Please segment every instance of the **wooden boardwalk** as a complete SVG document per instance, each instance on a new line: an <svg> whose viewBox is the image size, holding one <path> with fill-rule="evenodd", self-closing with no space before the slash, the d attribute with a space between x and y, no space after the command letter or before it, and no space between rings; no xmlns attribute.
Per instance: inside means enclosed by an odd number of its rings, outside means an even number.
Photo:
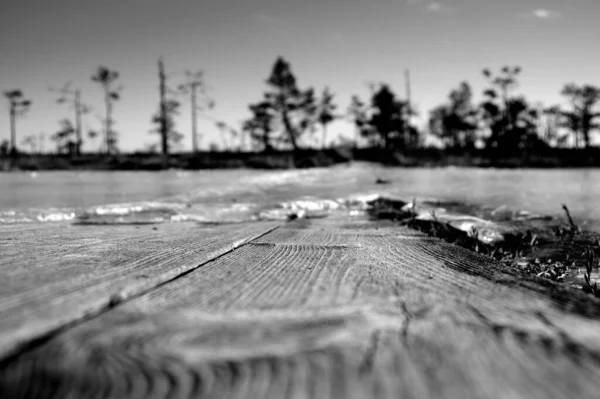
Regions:
<svg viewBox="0 0 600 399"><path fill-rule="evenodd" d="M206 226L184 223L153 226L83 226L58 224L0 227L0 398L476 398L600 398L600 301L554 284L524 278L486 258L394 224L339 218Z"/></svg>

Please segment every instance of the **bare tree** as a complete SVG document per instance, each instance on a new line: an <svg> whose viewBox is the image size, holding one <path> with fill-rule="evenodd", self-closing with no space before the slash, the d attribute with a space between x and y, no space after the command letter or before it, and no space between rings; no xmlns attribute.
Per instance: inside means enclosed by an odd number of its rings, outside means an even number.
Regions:
<svg viewBox="0 0 600 399"><path fill-rule="evenodd" d="M489 70L485 69L482 74L488 80L489 86L484 92L484 101L479 105L481 121L485 123L491 132L490 136L486 141L486 147L493 148L509 153L516 154L524 148L541 148L548 145L538 136L539 124L539 113L535 106L531 106L523 96L513 96L512 91L518 84L517 78L521 71L521 67L512 67L504 66L498 75L493 76Z"/></svg>
<svg viewBox="0 0 600 399"><path fill-rule="evenodd" d="M56 150L58 154L65 152L71 153L74 152L76 144L75 142L69 139L76 132L75 128L72 123L68 118L66 118L59 121L60 128L51 138L56 144Z"/></svg>
<svg viewBox="0 0 600 399"><path fill-rule="evenodd" d="M32 101L24 98L24 93L20 90L17 89L15 90L4 91L4 96L8 99L10 106L10 127L11 133L10 152L17 153L16 140L16 121L18 117L24 116L29 109L32 103Z"/></svg>
<svg viewBox="0 0 600 399"><path fill-rule="evenodd" d="M91 76L91 80L101 85L104 92L104 99L106 110L104 122L106 153L116 152L117 148L117 136L115 131L113 130L114 120L112 115L113 111L114 102L120 99L120 94L122 90L122 85L114 87L115 83L119 77L119 73L104 66L100 66L94 75Z"/></svg>
<svg viewBox="0 0 600 399"><path fill-rule="evenodd" d="M472 90L467 82L461 82L458 88L451 91L448 103L439 105L431 111L428 123L430 132L444 142L445 146L451 148L473 148L475 145L475 134L477 127L477 115L478 111L472 103Z"/></svg>
<svg viewBox="0 0 600 399"><path fill-rule="evenodd" d="M35 133L24 137L21 143L25 146L29 146L30 148L30 154L34 154L36 153L37 145Z"/></svg>
<svg viewBox="0 0 600 399"><path fill-rule="evenodd" d="M87 135L89 140L92 142L92 146L94 144L100 135L101 134L97 131L93 130L89 130Z"/></svg>
<svg viewBox="0 0 600 399"><path fill-rule="evenodd" d="M215 125L219 131L220 134L223 141L223 149L235 150L235 141L237 137L240 137L240 132L236 129L223 121L215 120ZM241 148L241 145L236 148Z"/></svg>
<svg viewBox="0 0 600 399"><path fill-rule="evenodd" d="M269 89L264 95L263 100L250 106L256 123L247 124L247 127L254 126L255 133L260 132L261 137L267 137L262 134L268 132L269 137L273 131L279 131L278 142L291 146L294 151L300 148L299 141L305 132L312 132L316 119L317 108L313 89L300 90L297 85L296 79L292 71L291 66L287 61L279 57L274 64L270 75L266 82ZM269 126L268 130L264 130L267 121ZM265 147L266 150L273 147ZM270 115L266 119L266 114ZM251 133L253 137L257 136Z"/></svg>
<svg viewBox="0 0 600 399"><path fill-rule="evenodd" d="M179 132L175 131L175 117L178 113L180 103L172 98L167 98L167 76L165 72L163 57L158 60L159 80L159 111L152 117L152 122L157 125L157 129L152 131L159 133L161 138L161 148L163 155L169 155L170 145L178 143L183 137Z"/></svg>
<svg viewBox="0 0 600 399"><path fill-rule="evenodd" d="M185 83L179 85L178 90L183 94L190 95L191 111L192 143L192 150L194 153L198 151L197 115L197 111L202 111L214 108L214 101L206 96L207 89L205 84L203 71L195 71L197 72L185 71L186 80Z"/></svg>
<svg viewBox="0 0 600 399"><path fill-rule="evenodd" d="M38 150L40 154L44 154L45 153L45 149L46 133L42 132L41 131L38 135Z"/></svg>
<svg viewBox="0 0 600 399"><path fill-rule="evenodd" d="M168 145L169 121L168 106L166 98L166 75L164 69L164 61L161 57L158 62L159 74L159 92L160 98L158 118L155 118L155 122L159 123L159 132L161 136L161 146L163 155L167 155L169 151ZM174 112L175 107L173 103L171 108Z"/></svg>
<svg viewBox="0 0 600 399"><path fill-rule="evenodd" d="M543 108L541 113L542 127L542 131L544 135L544 140L550 145L563 146L568 136L566 135L561 135L559 132L561 127L567 127L564 125L563 112L560 105L554 105Z"/></svg>
<svg viewBox="0 0 600 399"><path fill-rule="evenodd" d="M58 92L61 96L56 100L58 104L68 104L74 112L74 131L76 139L75 144L75 153L79 156L81 153L81 147L83 142L82 135L82 115L90 112L91 108L81 102L81 90L77 88L71 88L71 84L69 82L60 89L56 90L51 88L51 91Z"/></svg>
<svg viewBox="0 0 600 399"><path fill-rule="evenodd" d="M511 91L518 85L517 77L522 71L521 67L517 66L512 67L504 66L499 74L494 76L488 68L484 69L482 73L487 80L491 87L490 89L486 91L486 95L494 97L496 93L495 89L499 90L503 105L503 113L507 123L506 130L510 131L513 127L513 121L509 112L511 96L510 97Z"/></svg>

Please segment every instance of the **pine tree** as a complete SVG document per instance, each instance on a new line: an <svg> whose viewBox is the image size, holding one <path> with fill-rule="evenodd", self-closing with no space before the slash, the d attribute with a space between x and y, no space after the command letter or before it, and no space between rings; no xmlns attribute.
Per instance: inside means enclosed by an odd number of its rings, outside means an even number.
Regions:
<svg viewBox="0 0 600 399"><path fill-rule="evenodd" d="M376 135L379 141L384 148L401 147L406 147L409 141L407 136L413 136L416 130L409 126L407 130L407 124L406 117L410 111L406 102L397 99L395 94L387 84L381 84L378 90L373 93L371 100L371 116L367 123L372 129L364 130L363 134L368 135Z"/></svg>
<svg viewBox="0 0 600 399"><path fill-rule="evenodd" d="M563 96L567 97L571 105L571 110L562 112L564 120L563 126L568 128L572 131L575 138L575 146L579 147L579 136L583 139L586 148L590 146L591 136L591 132L600 128L600 124L596 121L600 116L600 112L595 111L595 107L600 101L600 88L590 85L579 86L573 83L565 85L561 93Z"/></svg>
<svg viewBox="0 0 600 399"><path fill-rule="evenodd" d="M368 126L368 122L367 109L366 105L357 95L353 95L349 106L347 110L347 115L352 121L355 127L355 137L354 142L355 148L358 148L359 137L363 134L364 129Z"/></svg>
<svg viewBox="0 0 600 399"><path fill-rule="evenodd" d="M256 142L260 143L264 152L271 152L274 148L273 143L274 135L273 122L274 118L272 114L271 105L267 102L263 102L255 104L249 106L250 110L252 113L252 117L243 123L242 129L249 134L251 139Z"/></svg>
<svg viewBox="0 0 600 399"><path fill-rule="evenodd" d="M300 90L297 85L296 79L291 69L291 65L280 56L276 61L267 82L269 89L265 95L265 101L269 106L272 111L273 117L276 118L282 130L281 133L280 141L291 146L295 150L300 149L299 140L304 133L312 129L314 125L314 118L316 109L313 89Z"/></svg>
<svg viewBox="0 0 600 399"><path fill-rule="evenodd" d="M530 106L524 97L511 96L511 92L518 84L517 77L521 71L520 67L512 67L505 66L497 76L493 76L489 69L484 69L483 74L491 85L484 92L485 99L480 105L483 120L489 127L491 134L486 143L487 147L514 154L526 147L545 145L537 135L537 123L539 116L537 110Z"/></svg>
<svg viewBox="0 0 600 399"><path fill-rule="evenodd" d="M433 135L438 137L445 143L446 147L457 148L473 148L475 144L475 134L477 126L477 110L472 103L472 92L468 83L462 82L459 87L451 92L449 96L449 102L438 106L430 112L429 125L430 131Z"/></svg>

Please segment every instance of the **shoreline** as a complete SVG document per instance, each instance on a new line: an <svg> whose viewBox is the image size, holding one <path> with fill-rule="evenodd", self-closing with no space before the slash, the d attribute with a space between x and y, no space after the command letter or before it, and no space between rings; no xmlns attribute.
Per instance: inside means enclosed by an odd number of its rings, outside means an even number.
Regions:
<svg viewBox="0 0 600 399"><path fill-rule="evenodd" d="M297 169L316 167L324 167L356 161L377 163L385 166L398 167L453 167L496 168L512 169L517 168L581 168L600 167L600 148L576 149L549 148L541 152L516 154L499 154L489 150L449 150L434 148L426 148L403 151L390 149L372 148L341 148L311 149L265 153L261 152L208 152L171 154L167 158L159 154L139 153L129 153L108 155L93 153L72 156L65 154L20 154L10 157L0 157L0 171L82 170L125 171L137 170L152 171L171 169L192 170L215 169Z"/></svg>
<svg viewBox="0 0 600 399"><path fill-rule="evenodd" d="M368 213L373 220L387 220L442 240L454 246L460 247L489 258L515 271L525 279L532 278L550 280L563 286L582 291L600 299L600 288L594 282L600 281L600 266L597 255L600 251L600 234L583 230L572 220L568 208L563 205L566 216L565 221L536 214L531 218L512 218L508 219L504 216L497 218L483 208L463 203L429 203L425 201L421 203L380 198L371 203ZM436 214L436 210L442 210L442 214ZM445 206L451 211L446 213Z"/></svg>

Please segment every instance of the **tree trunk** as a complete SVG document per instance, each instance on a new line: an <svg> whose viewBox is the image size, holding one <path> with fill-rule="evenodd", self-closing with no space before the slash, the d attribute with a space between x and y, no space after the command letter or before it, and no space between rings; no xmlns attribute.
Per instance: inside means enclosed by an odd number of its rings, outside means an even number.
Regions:
<svg viewBox="0 0 600 399"><path fill-rule="evenodd" d="M389 138L390 132L384 132L384 145L385 149L389 149L390 147L390 136Z"/></svg>
<svg viewBox="0 0 600 399"><path fill-rule="evenodd" d="M75 122L76 144L75 151L76 155L81 155L82 138L81 117L81 112L82 112L81 108L80 91L76 89L75 94Z"/></svg>
<svg viewBox="0 0 600 399"><path fill-rule="evenodd" d="M161 137L162 151L163 155L168 155L169 150L168 145L168 128L167 124L166 93L166 76L164 71L164 67L163 60L159 58L159 80L160 84L159 88L160 92L160 131Z"/></svg>
<svg viewBox="0 0 600 399"><path fill-rule="evenodd" d="M197 109L196 100L196 89L197 85L195 82L191 84L191 96L192 118L192 150L194 154L198 151L197 134L197 126L196 113Z"/></svg>
<svg viewBox="0 0 600 399"><path fill-rule="evenodd" d="M269 153L273 152L273 148L269 140L267 139L264 140L264 145L263 152L265 153Z"/></svg>
<svg viewBox="0 0 600 399"><path fill-rule="evenodd" d="M277 100L279 107L281 111L282 121L283 122L285 131L292 146L294 152L298 150L298 147L293 127L289 118L288 110L285 101L284 93L281 89Z"/></svg>
<svg viewBox="0 0 600 399"><path fill-rule="evenodd" d="M294 151L298 150L297 140L296 142L295 132L293 128L289 119L288 111L286 109L282 110L282 117L285 129L289 139Z"/></svg>
<svg viewBox="0 0 600 399"><path fill-rule="evenodd" d="M10 152L12 153L16 153L16 113L15 106L14 102L11 101L10 108L10 121L11 135L11 139Z"/></svg>
<svg viewBox="0 0 600 399"><path fill-rule="evenodd" d="M105 137L106 153L109 154L111 153L112 146L110 137L112 128L112 106L110 96L110 87L106 83L104 87L105 95L105 105L106 109L105 128Z"/></svg>
<svg viewBox="0 0 600 399"><path fill-rule="evenodd" d="M590 142L590 127L588 123L587 122L586 114L585 111L582 117L582 132L584 143L586 149L589 148Z"/></svg>

